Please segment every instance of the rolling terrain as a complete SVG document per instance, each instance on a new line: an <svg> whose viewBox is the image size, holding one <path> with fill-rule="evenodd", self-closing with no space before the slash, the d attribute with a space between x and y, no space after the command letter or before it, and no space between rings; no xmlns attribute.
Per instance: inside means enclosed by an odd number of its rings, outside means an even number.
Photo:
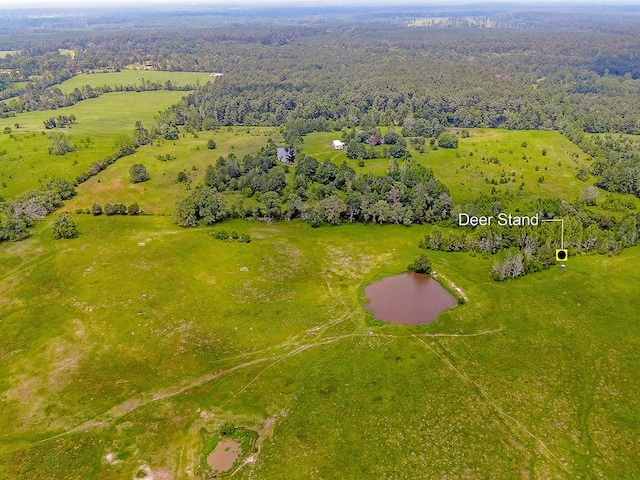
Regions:
<svg viewBox="0 0 640 480"><path fill-rule="evenodd" d="M207 478L206 458L228 423L259 434L238 459L236 478L514 478L614 478L638 476L639 394L638 322L633 300L638 297L640 249L634 246L615 256L594 255L571 258L565 271L554 268L511 281L496 283L489 276L492 258L465 253L427 252L435 270L463 290L469 302L446 312L430 325L412 327L377 323L363 308L365 284L402 271L421 251L416 245L433 226L343 224L314 228L301 221L226 220L212 227L179 228L170 217L175 203L202 181L204 170L221 155L254 153L270 139L282 141L279 129L235 127L194 134L182 131L180 139L145 145L78 187L78 195L64 205L78 224L79 238L57 241L51 237L52 216L39 223L28 240L0 245L0 476L7 478ZM579 166L590 161L587 155L557 133L472 129L456 150L409 150L416 161L430 168L449 188L454 202L463 204L492 189L512 194L510 207L523 208L533 199L559 197L574 201L589 184L574 178ZM40 179L56 175L71 179L98 158L109 154L118 135L131 133L137 119L150 127L154 113L181 96L180 92L111 93L68 109L79 119L66 133L75 138L92 137L92 144L60 157L45 155L48 144L41 122L63 110L29 113L0 123L0 128L18 121L21 127L1 137L0 179L8 183L1 195L9 198L38 185ZM321 160L348 161L356 171L386 171L389 159L367 160L363 168L329 145L335 133L315 133L304 136L303 151ZM97 216L73 213L106 202L139 203L146 216ZM251 243L222 242L209 235L220 229L250 235ZM146 164L151 180L131 185L128 170L135 163ZM515 172L516 182L492 184L504 172ZM186 170L190 183L176 183L178 172ZM206 148L209 138L217 142L215 150Z"/></svg>

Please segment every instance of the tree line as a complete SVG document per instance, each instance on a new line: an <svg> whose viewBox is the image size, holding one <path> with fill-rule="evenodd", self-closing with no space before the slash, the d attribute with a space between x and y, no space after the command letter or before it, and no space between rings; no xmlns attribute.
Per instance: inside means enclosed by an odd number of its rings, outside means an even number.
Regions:
<svg viewBox="0 0 640 480"><path fill-rule="evenodd" d="M454 252L470 252L493 257L492 277L496 280L503 280L539 271L556 264L554 252L562 247L568 249L570 256L595 253L600 254L617 254L621 250L638 244L640 236L640 213L627 213L619 216L601 215L589 211L583 201L579 201L571 203L560 199L546 199L531 202L526 211L534 212L542 219L564 219L564 244L561 244L561 228L559 222L541 222L539 226L502 226L495 224L479 226L475 228L457 226L457 215L464 210L478 215L478 206L486 203L480 200L463 208L456 204L448 221L435 228L420 241L419 246L425 249Z"/></svg>

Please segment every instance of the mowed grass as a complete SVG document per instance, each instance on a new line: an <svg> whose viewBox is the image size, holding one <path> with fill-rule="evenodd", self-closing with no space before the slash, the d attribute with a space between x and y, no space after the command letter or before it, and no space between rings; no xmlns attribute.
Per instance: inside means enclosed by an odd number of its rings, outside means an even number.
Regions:
<svg viewBox="0 0 640 480"><path fill-rule="evenodd" d="M133 86L137 87L142 86L143 82L150 82L164 84L169 81L176 87L182 87L188 85L203 85L215 79L206 72L180 72L158 71L127 70L123 70L119 72L107 73L93 73L79 74L57 86L65 93L70 93L76 88L80 89L89 84L92 88L107 86L114 88L121 86Z"/></svg>
<svg viewBox="0 0 640 480"><path fill-rule="evenodd" d="M226 420L261 432L259 454L235 476L260 479L345 478L633 478L640 475L638 463L640 426L639 328L634 300L640 293L640 248L626 249L619 257L573 257L564 273L554 269L499 284L489 279L491 261L465 254L428 252L436 270L464 289L470 301L442 314L436 323L415 327L368 325L359 295L363 286L381 276L401 272L420 251L415 245L429 227L359 225L313 228L297 221L272 224L235 220L211 228L181 229L164 216L115 217L76 215L81 237L67 241L53 241L48 219L29 240L0 248L0 335L0 392L0 475L4 478L133 478L145 464L158 476L170 473L177 479L201 475L203 429L212 433ZM208 235L218 227L251 235L251 244L224 243Z"/></svg>
<svg viewBox="0 0 640 480"><path fill-rule="evenodd" d="M156 92L127 92L106 94L100 97L83 101L73 106L54 110L23 113L11 118L0 120L0 133L7 126L13 130L10 134L0 134L0 194L8 200L27 190L37 188L39 180L56 176L73 181L81 172L86 172L91 164L113 153L115 140L118 135L132 135L136 121L141 121L150 130L159 111L175 103L183 96L185 92L169 91ZM62 156L52 155L47 152L51 144L47 136L53 132L66 134L77 145L77 150ZM70 128L49 130L45 131L43 122L50 117L74 114L78 121ZM15 128L16 122L21 127Z"/></svg>

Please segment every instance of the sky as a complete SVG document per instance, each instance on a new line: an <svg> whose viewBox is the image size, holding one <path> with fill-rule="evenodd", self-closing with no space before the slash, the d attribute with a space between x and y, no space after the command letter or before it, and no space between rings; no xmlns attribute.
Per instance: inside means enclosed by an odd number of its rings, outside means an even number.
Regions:
<svg viewBox="0 0 640 480"><path fill-rule="evenodd" d="M417 4L433 4L438 5L488 3L503 3L524 5L529 4L550 4L555 3L586 4L606 6L614 4L619 5L640 5L640 0L561 0L453 0L375 0L371 1L363 0L223 0L138 0L134 1L128 0L72 0L0 0L0 8L20 8L43 7L52 8L61 7L114 6L112 7L122 6L142 7L153 5L172 6L179 7L193 5L235 5L239 4L274 5L290 4L301 5L352 5L356 3L373 3L389 5L398 4L406 5Z"/></svg>

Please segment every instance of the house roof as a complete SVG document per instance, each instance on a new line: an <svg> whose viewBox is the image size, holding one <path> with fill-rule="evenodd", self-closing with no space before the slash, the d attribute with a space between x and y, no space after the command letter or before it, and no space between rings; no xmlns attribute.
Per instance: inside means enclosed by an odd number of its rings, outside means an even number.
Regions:
<svg viewBox="0 0 640 480"><path fill-rule="evenodd" d="M292 155L289 148L287 147L279 147L278 146L277 151L278 160L284 163L290 163L292 160Z"/></svg>

